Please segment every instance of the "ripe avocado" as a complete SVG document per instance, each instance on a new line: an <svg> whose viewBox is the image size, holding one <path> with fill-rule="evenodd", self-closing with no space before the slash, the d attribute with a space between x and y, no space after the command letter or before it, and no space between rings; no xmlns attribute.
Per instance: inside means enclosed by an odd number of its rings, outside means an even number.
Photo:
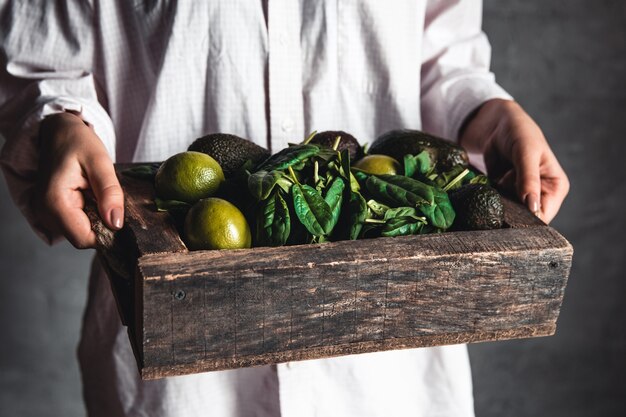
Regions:
<svg viewBox="0 0 626 417"><path fill-rule="evenodd" d="M456 213L456 217L453 226L453 230L487 230L501 228L504 222L504 208L499 194L495 189L488 185L484 184L467 184L456 190L449 193L449 198Z"/></svg>
<svg viewBox="0 0 626 417"><path fill-rule="evenodd" d="M337 137L338 136L342 137L338 146L338 150L341 151L348 149L350 156L350 160L354 162L363 156L363 150L356 138L347 132L341 131L324 131L316 134L310 142L310 143L332 148Z"/></svg>
<svg viewBox="0 0 626 417"><path fill-rule="evenodd" d="M269 157L270 152L250 141L232 134L218 133L213 133L197 139L189 146L188 150L201 152L209 155L215 159L220 165L224 173L227 178L235 174L240 167L250 159L254 165L255 164Z"/></svg>
<svg viewBox="0 0 626 417"><path fill-rule="evenodd" d="M403 161L404 155L409 154L416 155L425 150L431 155L431 162L436 163L436 167L438 171L448 171L457 165L468 166L468 156L466 152L463 148L444 139L416 130L401 129L403 130L393 130L380 135L373 143L369 149L369 154L384 154L392 157L399 161Z"/></svg>

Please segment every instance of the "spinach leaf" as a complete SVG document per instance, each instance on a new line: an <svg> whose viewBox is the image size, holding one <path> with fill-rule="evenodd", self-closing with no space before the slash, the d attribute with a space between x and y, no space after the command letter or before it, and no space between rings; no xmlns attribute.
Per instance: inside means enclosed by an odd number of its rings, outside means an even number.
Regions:
<svg viewBox="0 0 626 417"><path fill-rule="evenodd" d="M454 221L456 215L447 193L438 188L432 188L435 190L434 195L434 204L422 205L418 206L419 210L424 214L431 225L442 230L448 229Z"/></svg>
<svg viewBox="0 0 626 417"><path fill-rule="evenodd" d="M257 170L274 171L278 171L286 169L291 166L298 164L308 158L318 154L321 150L318 146L311 144L301 144L283 149L270 157L257 167Z"/></svg>
<svg viewBox="0 0 626 417"><path fill-rule="evenodd" d="M167 211L171 215L175 222L183 222L187 213L192 205L186 202L174 200L164 200L156 197L154 201L158 211Z"/></svg>
<svg viewBox="0 0 626 417"><path fill-rule="evenodd" d="M412 177L414 178L427 175L433 168L431 156L427 151L423 151L415 156L409 154L405 155L403 160L404 170L404 175L408 177Z"/></svg>
<svg viewBox="0 0 626 417"><path fill-rule="evenodd" d="M327 163L337 158L339 152L330 148L323 146L319 147L319 152L314 156L322 161Z"/></svg>
<svg viewBox="0 0 626 417"><path fill-rule="evenodd" d="M459 188L464 182L466 176L470 171L460 165L456 165L451 169L447 171L439 173L434 180L434 184L440 188L445 189L448 191ZM462 175L461 179L458 177Z"/></svg>
<svg viewBox="0 0 626 417"><path fill-rule="evenodd" d="M156 197L154 201L158 211L187 211L191 206L191 204L182 201L172 200L164 200Z"/></svg>
<svg viewBox="0 0 626 417"><path fill-rule="evenodd" d="M264 200L269 197L275 186L283 176L283 173L279 171L269 171L261 170L254 173L248 177L248 187L250 192L255 199L259 201Z"/></svg>
<svg viewBox="0 0 626 417"><path fill-rule="evenodd" d="M426 223L425 220L416 219L412 216L404 216L400 217L395 217L388 220L382 228L381 232L381 236L389 237L404 236L408 235L419 234Z"/></svg>
<svg viewBox="0 0 626 417"><path fill-rule="evenodd" d="M280 191L278 191L265 201L260 212L260 218L256 224L260 226L257 231L257 237L258 241L265 245L272 246L281 246L285 244L289 238L291 226L289 210L286 202L283 198Z"/></svg>
<svg viewBox="0 0 626 417"><path fill-rule="evenodd" d="M386 236L390 237L417 234L421 231L423 227L427 222L426 218L419 215L416 209L412 207L398 207L386 211L384 217L385 223L381 231L381 236Z"/></svg>
<svg viewBox="0 0 626 417"><path fill-rule="evenodd" d="M123 170L122 174L132 177L140 179L154 181L155 176L161 164L160 161L159 163L143 164L134 166L130 168Z"/></svg>
<svg viewBox="0 0 626 417"><path fill-rule="evenodd" d="M430 204L434 199L432 188L418 181L407 177L395 175L370 175L366 181L366 187L376 200L395 207L402 206L413 206L426 204Z"/></svg>
<svg viewBox="0 0 626 417"><path fill-rule="evenodd" d="M399 175L372 175L367 178L366 185L367 189L376 199L396 207L401 206L416 207L425 215L429 223L438 228L445 229L451 226L454 220L455 214L449 199L447 193L439 188L428 185L414 179Z"/></svg>
<svg viewBox="0 0 626 417"><path fill-rule="evenodd" d="M489 181L488 177L482 174L477 174L473 172L472 172L464 179L466 179L466 183L473 184L477 184L490 185L490 181Z"/></svg>
<svg viewBox="0 0 626 417"><path fill-rule="evenodd" d="M371 199L367 201L367 205L375 215L380 217L384 217L386 212L390 209L390 207L386 205L380 203L375 200Z"/></svg>
<svg viewBox="0 0 626 417"><path fill-rule="evenodd" d="M317 190L307 185L294 184L291 188L295 213L300 221L311 234L315 236L320 236L326 234L332 221L332 213L329 206Z"/></svg>
<svg viewBox="0 0 626 417"><path fill-rule="evenodd" d="M350 154L348 149L342 150L339 155L339 164L340 162L339 174L349 182L350 188L353 192L357 192L360 190L360 186L356 178L351 171L351 167Z"/></svg>
<svg viewBox="0 0 626 417"><path fill-rule="evenodd" d="M408 177L413 177L416 171L417 173L418 171L418 167L417 162L414 158L413 155L407 154L403 158L404 175Z"/></svg>
<svg viewBox="0 0 626 417"><path fill-rule="evenodd" d="M384 214L383 220L387 221L397 217L412 217L421 221L426 222L426 218L419 216L417 210L413 207L398 207L396 208L388 209Z"/></svg>
<svg viewBox="0 0 626 417"><path fill-rule="evenodd" d="M365 200L360 193L350 190L350 195L348 203L349 215L349 225L350 223L348 239L353 240L358 238L368 214L368 206Z"/></svg>
<svg viewBox="0 0 626 417"><path fill-rule="evenodd" d="M352 167L351 170L352 174L353 174L357 181L365 183L364 182L368 179L370 175L363 171L357 168Z"/></svg>
<svg viewBox="0 0 626 417"><path fill-rule="evenodd" d="M340 216L345 185L344 179L341 177L336 177L332 182L325 195L324 200L330 209L331 214L331 218L329 222L326 226L325 233L330 234L337 223Z"/></svg>
<svg viewBox="0 0 626 417"><path fill-rule="evenodd" d="M423 175L426 175L434 169L434 165L431 159L431 153L424 150L414 157L418 167L417 173L418 172Z"/></svg>

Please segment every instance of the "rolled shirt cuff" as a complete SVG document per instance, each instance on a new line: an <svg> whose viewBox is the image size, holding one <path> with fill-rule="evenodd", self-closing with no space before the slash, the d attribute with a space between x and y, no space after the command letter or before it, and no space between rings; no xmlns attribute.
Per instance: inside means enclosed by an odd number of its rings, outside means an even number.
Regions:
<svg viewBox="0 0 626 417"><path fill-rule="evenodd" d="M446 122L444 125L444 136L458 142L460 130L469 115L480 106L488 100L497 99L513 100L513 97L495 82L495 77L490 74L482 74L478 77L474 75L461 76L442 86L443 90L448 90L443 95L445 101L444 106L447 110Z"/></svg>

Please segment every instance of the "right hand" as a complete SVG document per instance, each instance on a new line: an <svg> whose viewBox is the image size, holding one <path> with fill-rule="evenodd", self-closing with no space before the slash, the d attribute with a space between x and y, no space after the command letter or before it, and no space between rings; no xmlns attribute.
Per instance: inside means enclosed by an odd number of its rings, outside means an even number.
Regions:
<svg viewBox="0 0 626 417"><path fill-rule="evenodd" d="M521 202L525 202L529 209L547 223L555 217L569 190L569 181L567 176L550 147L540 128L518 103L510 100L492 99L483 104L469 121L460 139L460 143L471 151L484 153L488 174L501 186L516 192Z"/></svg>
<svg viewBox="0 0 626 417"><path fill-rule="evenodd" d="M62 234L74 246L79 249L94 248L96 244L96 236L92 230L90 221L84 211L84 197L82 191L91 190L96 199L100 216L107 227L113 230L118 230L123 226L124 212L124 197L111 160L104 145L91 127L85 124L79 116L67 112L53 115L46 118L41 122L40 131L41 146L40 159L40 168L35 199L35 212L42 226L56 235Z"/></svg>

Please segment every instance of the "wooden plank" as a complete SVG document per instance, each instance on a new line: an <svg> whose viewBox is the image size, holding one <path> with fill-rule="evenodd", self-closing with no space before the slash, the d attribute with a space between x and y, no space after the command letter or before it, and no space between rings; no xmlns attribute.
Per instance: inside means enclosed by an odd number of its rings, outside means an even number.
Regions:
<svg viewBox="0 0 626 417"><path fill-rule="evenodd" d="M391 349L549 334L553 332L571 262L572 248L566 240L550 227L534 228L376 239L376 246L368 240L287 247L229 251L192 252L140 257L138 268L144 279L144 328L152 337L143 339L144 362L143 377L149 378L287 361ZM205 329L215 327L214 314L219 314L225 303L235 307L234 315L222 318L234 332L235 348L230 350L232 338L209 337ZM171 294L205 294L197 308L191 308ZM217 282L224 288L234 287L234 297L224 297L224 292L205 291ZM167 323L163 317L155 319L166 306L179 320Z"/></svg>
<svg viewBox="0 0 626 417"><path fill-rule="evenodd" d="M154 202L154 186L148 181L126 175L122 172L134 164L115 165L119 181L125 193L125 222L127 229L132 232L134 241L140 256L151 254L184 252L188 250L181 239L173 219L167 212L157 212Z"/></svg>
<svg viewBox="0 0 626 417"><path fill-rule="evenodd" d="M498 331L477 331L452 334L440 334L428 335L415 338L400 338L349 344L316 347L244 357L225 357L215 360L198 359L194 364L178 364L163 366L157 366L147 365L140 370L142 379L147 380L212 371L234 369L318 358L328 358L340 356L394 350L491 341L548 336L555 334L556 325L545 325L547 326L521 327Z"/></svg>

